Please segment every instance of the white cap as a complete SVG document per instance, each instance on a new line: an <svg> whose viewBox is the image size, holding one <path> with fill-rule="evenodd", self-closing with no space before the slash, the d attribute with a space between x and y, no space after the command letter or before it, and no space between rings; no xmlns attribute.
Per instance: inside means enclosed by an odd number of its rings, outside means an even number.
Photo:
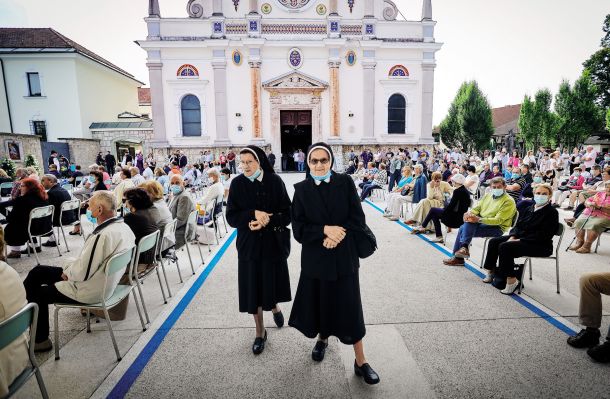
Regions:
<svg viewBox="0 0 610 399"><path fill-rule="evenodd" d="M451 179L454 183L458 184L463 185L465 181L465 177L461 174L458 173L458 174L453 175Z"/></svg>

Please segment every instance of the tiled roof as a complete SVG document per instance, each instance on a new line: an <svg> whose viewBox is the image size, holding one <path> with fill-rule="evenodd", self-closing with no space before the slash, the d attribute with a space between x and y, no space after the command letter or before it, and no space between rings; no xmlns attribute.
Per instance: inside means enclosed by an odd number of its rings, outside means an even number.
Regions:
<svg viewBox="0 0 610 399"><path fill-rule="evenodd" d="M143 121L141 122L96 122L92 123L89 127L90 130L113 129L122 129L126 130L133 129L150 129L154 126L152 121Z"/></svg>
<svg viewBox="0 0 610 399"><path fill-rule="evenodd" d="M77 43L68 38L51 28L0 28L0 48L4 51L18 49L71 49L78 53L99 63L123 75L135 80L135 77L131 74Z"/></svg>
<svg viewBox="0 0 610 399"><path fill-rule="evenodd" d="M521 104L511 105L492 109L492 115L494 129L495 128L502 126L508 123L519 119Z"/></svg>
<svg viewBox="0 0 610 399"><path fill-rule="evenodd" d="M139 104L142 105L150 105L151 103L151 99L150 88L145 88L142 87L138 88L138 96Z"/></svg>

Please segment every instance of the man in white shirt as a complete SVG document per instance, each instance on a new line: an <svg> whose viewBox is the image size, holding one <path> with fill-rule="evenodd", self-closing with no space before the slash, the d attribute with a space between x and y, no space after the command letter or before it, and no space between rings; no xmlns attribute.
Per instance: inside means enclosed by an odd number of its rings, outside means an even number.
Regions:
<svg viewBox="0 0 610 399"><path fill-rule="evenodd" d="M590 171L591 167L594 165L597 157L597 151L595 151L593 146L590 145L586 147L586 152L583 156L582 159L584 162L585 169L586 171Z"/></svg>
<svg viewBox="0 0 610 399"><path fill-rule="evenodd" d="M139 169L136 167L131 167L130 169L131 175L131 179L135 187L138 187L141 183L146 182L144 178L140 173Z"/></svg>
<svg viewBox="0 0 610 399"><path fill-rule="evenodd" d="M99 302L104 298L111 296L124 272L114 273L105 287L105 268L107 260L112 256L130 248L135 245L135 237L132 231L121 219L116 217L117 202L111 192L96 190L89 201L89 208L92 217L97 219L97 227L87 239L79 257L67 263L65 268L49 266L37 266L30 271L24 282L28 301L38 303L39 311L34 351L47 351L52 349L52 343L49 337L49 320L48 305L57 302L90 304Z"/></svg>
<svg viewBox="0 0 610 399"><path fill-rule="evenodd" d="M147 162L144 162L143 166L144 166L142 174L142 176L146 181L151 180L154 178L154 174L152 170Z"/></svg>

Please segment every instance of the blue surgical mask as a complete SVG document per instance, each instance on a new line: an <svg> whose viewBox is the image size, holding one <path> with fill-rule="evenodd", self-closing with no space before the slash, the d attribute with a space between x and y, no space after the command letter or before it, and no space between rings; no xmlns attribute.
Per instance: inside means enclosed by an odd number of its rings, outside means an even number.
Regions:
<svg viewBox="0 0 610 399"><path fill-rule="evenodd" d="M537 206L538 205L543 205L547 203L549 199L549 196L547 195L534 195L534 200Z"/></svg>
<svg viewBox="0 0 610 399"><path fill-rule="evenodd" d="M538 176L537 176L533 178L533 182L536 183L541 183L542 181L542 177Z"/></svg>
<svg viewBox="0 0 610 399"><path fill-rule="evenodd" d="M504 189L499 188L497 189L492 189L491 192L494 197L499 197L503 195L504 193Z"/></svg>
<svg viewBox="0 0 610 399"><path fill-rule="evenodd" d="M94 183L95 181L95 177L93 176L89 176L88 179L90 183Z"/></svg>
<svg viewBox="0 0 610 399"><path fill-rule="evenodd" d="M254 174L250 176L245 176L252 182L253 182L260 176L262 172L260 168L259 168Z"/></svg>
<svg viewBox="0 0 610 399"><path fill-rule="evenodd" d="M87 219L93 224L97 224L97 220L96 218L92 216L92 213L90 209L87 209L86 214Z"/></svg>
<svg viewBox="0 0 610 399"><path fill-rule="evenodd" d="M227 180L225 175L221 175L220 177L223 182Z"/></svg>
<svg viewBox="0 0 610 399"><path fill-rule="evenodd" d="M181 193L182 191L182 187L179 185L171 185L170 188L171 192L175 195L177 195Z"/></svg>
<svg viewBox="0 0 610 399"><path fill-rule="evenodd" d="M606 161L610 161L610 156L605 156L604 159Z"/></svg>
<svg viewBox="0 0 610 399"><path fill-rule="evenodd" d="M580 175L580 173L579 172L575 172L574 175L575 177L579 177Z"/></svg>
<svg viewBox="0 0 610 399"><path fill-rule="evenodd" d="M512 173L511 177L514 179L516 179L520 177L520 174L516 173Z"/></svg>
<svg viewBox="0 0 610 399"><path fill-rule="evenodd" d="M331 171L329 170L325 175L321 176L316 176L311 173L310 174L310 175L314 180L319 181L323 181L327 179L331 176Z"/></svg>

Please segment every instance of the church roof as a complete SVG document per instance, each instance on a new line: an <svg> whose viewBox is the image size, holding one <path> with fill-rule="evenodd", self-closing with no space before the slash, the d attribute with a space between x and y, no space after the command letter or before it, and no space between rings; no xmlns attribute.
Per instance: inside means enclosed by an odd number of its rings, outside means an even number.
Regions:
<svg viewBox="0 0 610 399"><path fill-rule="evenodd" d="M77 43L51 28L0 28L0 52L24 52L16 50L30 49L43 54L42 49L49 50L56 49L71 50L121 74L129 78L137 81L133 75Z"/></svg>
<svg viewBox="0 0 610 399"><path fill-rule="evenodd" d="M518 125L519 116L520 114L521 104L516 104L492 109L492 118L494 130L494 136L507 136L511 130L516 134L519 132Z"/></svg>

